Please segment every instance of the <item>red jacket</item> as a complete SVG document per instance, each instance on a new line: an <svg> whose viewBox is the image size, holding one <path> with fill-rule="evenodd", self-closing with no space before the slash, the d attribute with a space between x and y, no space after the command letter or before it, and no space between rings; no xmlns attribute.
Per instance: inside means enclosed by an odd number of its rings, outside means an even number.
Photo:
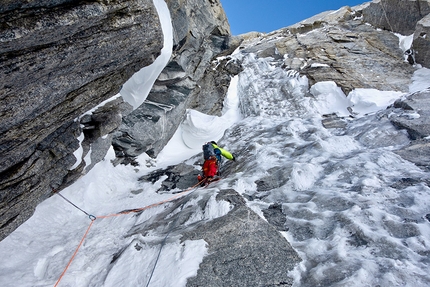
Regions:
<svg viewBox="0 0 430 287"><path fill-rule="evenodd" d="M210 158L204 162L203 169L203 173L205 177L214 177L217 173L217 166L216 159L212 158Z"/></svg>

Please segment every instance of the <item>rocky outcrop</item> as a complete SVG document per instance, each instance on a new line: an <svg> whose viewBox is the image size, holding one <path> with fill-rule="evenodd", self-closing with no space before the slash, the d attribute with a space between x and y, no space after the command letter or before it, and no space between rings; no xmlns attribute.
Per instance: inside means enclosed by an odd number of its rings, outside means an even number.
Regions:
<svg viewBox="0 0 430 287"><path fill-rule="evenodd" d="M215 200L229 202L233 207L226 216L217 218L188 232L183 236L182 240L190 239L195 240L203 238L208 244L208 254L200 265L197 276L187 280L187 286L292 286L293 280L288 275L301 260L292 247L274 227L247 207L243 198L235 190L222 190L217 196Z"/></svg>
<svg viewBox="0 0 430 287"><path fill-rule="evenodd" d="M421 20L426 15L430 13L430 2L427 0L410 0L406 1L400 0L374 0L363 11L363 17L364 21L369 23L376 27L386 30L391 31L405 35L411 35L415 31L417 22Z"/></svg>
<svg viewBox="0 0 430 287"><path fill-rule="evenodd" d="M430 122L430 90L412 93L406 98L395 102L392 108L393 110L390 114L390 120L394 125L400 129L406 129L411 140L410 144L396 151L397 154L426 170L430 170L430 127L428 123Z"/></svg>
<svg viewBox="0 0 430 287"><path fill-rule="evenodd" d="M207 243L208 253L203 259L196 276L187 280L187 286L292 286L292 279L287 275L301 260L289 243L278 231L285 230L285 214L282 223L279 215L282 211L280 206L270 208L264 215L267 221L258 215L248 207L243 197L233 189L209 189L217 183L212 183L208 188L198 190L180 199L153 218L132 227L128 235L155 233L165 236L166 229L164 226L170 225L172 232L167 235L171 238L180 237L181 242L189 240L203 240ZM162 181L159 193L169 193L179 189L183 191L194 184L197 170L193 167L183 163L177 166L156 171L139 179L145 182L153 182ZM216 206L228 205L227 212L220 212L225 208L219 208L219 212L214 212ZM223 167L223 172L231 166L230 162ZM193 208L189 208L191 201Z"/></svg>
<svg viewBox="0 0 430 287"><path fill-rule="evenodd" d="M409 35L414 34L413 49L415 50L417 63L421 64L426 67L430 67L430 40L428 36L429 30L429 20L428 16L430 12L430 0L413 0L407 1L397 0L393 1L385 0L376 0L363 10L363 20L378 28L390 31L404 35Z"/></svg>
<svg viewBox="0 0 430 287"><path fill-rule="evenodd" d="M417 27L415 33L414 32L413 48L416 52L415 57L416 62L419 63L428 68L430 68L430 13L417 23Z"/></svg>
<svg viewBox="0 0 430 287"><path fill-rule="evenodd" d="M0 12L1 21L0 30L0 74L2 86L0 90L1 107L0 118L0 153L2 160L0 167L0 188L1 194L0 217L0 240L12 231L31 215L36 204L52 194L52 189L61 188L82 173L85 166L84 161L73 170L69 170L78 159L72 153L80 147L77 137L82 133L81 123L84 127L86 151L91 144L104 146L103 151L110 145L109 137L100 140L118 125L119 112L127 111L127 105L118 99L105 112L99 110L91 116L85 116L79 124L79 117L102 102L118 93L122 84L141 68L151 63L159 54L163 44L163 38L157 12L151 0L140 1L96 1L86 2L45 0L33 2L23 1L7 1L1 5ZM95 152L90 155L99 158L105 156Z"/></svg>
<svg viewBox="0 0 430 287"><path fill-rule="evenodd" d="M173 27L174 46L171 60L159 77L145 102L125 119L122 125L115 134L114 145L118 157L123 159L122 163L132 162L133 158L145 152L152 157L156 156L173 135L184 116L187 108L192 108L210 114L220 114L222 103L230 82L230 77L240 72L240 63L230 62L226 58L219 63L213 60L218 56L232 51L238 44L230 35L230 28L219 0L203 1L191 0L183 1L171 0L166 2L170 9Z"/></svg>
<svg viewBox="0 0 430 287"><path fill-rule="evenodd" d="M353 8L345 7L335 12L321 14L294 25L248 41L256 41L254 46L244 50L249 53L256 53L258 57L272 57L287 70L292 70L308 77L310 86L317 82L332 80L347 94L352 90L358 88L373 88L381 90L393 90L407 92L410 79L414 69L408 62L404 61L403 51L399 47L399 38L389 31L379 31L362 21L362 12L365 5Z"/></svg>
<svg viewBox="0 0 430 287"><path fill-rule="evenodd" d="M430 39L428 36L430 32L430 1L426 0L401 1L399 0L393 1L382 0L378 1L374 1L363 9L363 20L378 28L405 35L409 35L413 34L412 52L416 63L428 68L430 67ZM430 93L426 92L418 92L410 95L405 99L397 101L393 106L393 111L390 115L390 121L397 127L407 131L411 141L409 145L400 149L396 153L424 169L429 170L430 148L428 137L430 134L430 127L427 125L430 119L429 100Z"/></svg>

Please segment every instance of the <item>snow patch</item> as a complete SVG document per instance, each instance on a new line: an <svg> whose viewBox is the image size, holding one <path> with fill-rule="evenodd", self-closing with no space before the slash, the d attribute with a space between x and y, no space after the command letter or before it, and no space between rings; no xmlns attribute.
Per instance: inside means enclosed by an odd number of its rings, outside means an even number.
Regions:
<svg viewBox="0 0 430 287"><path fill-rule="evenodd" d="M326 67L330 67L329 65L320 63L313 63L312 65L311 63L311 68Z"/></svg>
<svg viewBox="0 0 430 287"><path fill-rule="evenodd" d="M146 99L154 83L170 59L173 46L173 31L170 13L166 3L162 0L153 0L154 4L159 16L164 37L164 45L159 56L157 58L151 65L143 68L133 75L123 86L120 93L124 100L134 107L134 109L138 108Z"/></svg>
<svg viewBox="0 0 430 287"><path fill-rule="evenodd" d="M292 184L296 190L305 190L311 188L314 184L319 175L322 170L320 166L312 164L306 163L294 163L292 172L291 173L291 180Z"/></svg>
<svg viewBox="0 0 430 287"><path fill-rule="evenodd" d="M317 109L321 115L328 114L336 113L340 117L345 117L350 115L350 112L348 110L350 103L341 89L332 81L326 81L324 82L319 82L315 84L311 87L310 92L316 99L315 105Z"/></svg>
<svg viewBox="0 0 430 287"><path fill-rule="evenodd" d="M78 139L79 143L79 148L73 152L74 157L75 155L76 160L75 164L71 167L70 166L69 170L72 170L78 167L82 161L83 150L82 143L84 139L84 133L81 133L77 139Z"/></svg>
<svg viewBox="0 0 430 287"><path fill-rule="evenodd" d="M395 34L399 39L399 48L404 52L410 49L412 45L413 41L414 34L408 35L410 36L406 36L396 33Z"/></svg>
<svg viewBox="0 0 430 287"><path fill-rule="evenodd" d="M197 275L198 268L204 257L207 253L206 242L202 240L193 241L187 240L181 243L179 239L174 242L166 244L161 250L160 257L158 257L160 250L159 244L136 240L132 242L113 265L107 276L103 286L108 287L124 286L126 281L128 286L149 286L163 286L170 286L174 282L175 287L186 286L186 279ZM152 278L150 276L156 262L158 268L155 268Z"/></svg>
<svg viewBox="0 0 430 287"><path fill-rule="evenodd" d="M381 91L374 89L355 89L349 93L348 98L351 104L351 107L354 112L356 116L361 116L373 113L386 108L400 98L404 93L400 92L390 91Z"/></svg>
<svg viewBox="0 0 430 287"><path fill-rule="evenodd" d="M183 143L191 149L201 149L201 147L204 143L212 140L217 141L222 137L226 129L241 119L241 115L239 111L239 99L237 95L238 76L236 76L231 79L227 95L223 103L222 116L220 117L207 115L195 110L188 110L184 121L181 125Z"/></svg>
<svg viewBox="0 0 430 287"><path fill-rule="evenodd" d="M187 110L186 118L182 124L182 138L186 146L192 149L201 148L202 144L209 141L213 140L217 141L221 138L225 131L224 127L227 126L227 122L224 118L215 116L210 116L202 113L195 110Z"/></svg>

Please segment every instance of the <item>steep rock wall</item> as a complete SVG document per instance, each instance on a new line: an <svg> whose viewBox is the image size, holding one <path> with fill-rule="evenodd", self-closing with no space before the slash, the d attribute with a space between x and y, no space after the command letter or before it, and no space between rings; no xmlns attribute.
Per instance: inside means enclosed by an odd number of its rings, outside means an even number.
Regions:
<svg viewBox="0 0 430 287"><path fill-rule="evenodd" d="M117 93L123 83L142 67L150 64L160 53L163 38L157 12L151 0L109 1L96 1L86 2L48 0L44 1L6 1L0 7L0 81L2 85L0 92L1 105L0 118L0 155L2 159L0 166L0 240L6 236L30 216L38 203L52 194L52 189L62 188L81 174L85 166L84 161L73 170L69 170L78 159L72 153L80 147L77 137L81 134L83 125L86 137L84 141L87 151L90 144L102 144L99 137L111 132L121 121L119 114L128 110L127 106L120 99L111 104L111 109L99 110L95 116L84 117L82 123L74 120L86 112Z"/></svg>
<svg viewBox="0 0 430 287"><path fill-rule="evenodd" d="M179 1L175 0L167 1L172 17L174 44L172 58L156 82L146 101L138 108L125 118L122 125L115 134L113 142L117 155L123 163L133 162L133 158L145 152L152 157L156 156L173 135L184 116L187 108L193 108L209 114L221 113L222 101L227 91L231 76L238 73L239 69L234 68L230 65L219 65L216 70L212 64L212 60L219 55L233 50L238 44L230 35L230 28L225 14L219 1L215 0L202 1L194 0Z"/></svg>
<svg viewBox="0 0 430 287"><path fill-rule="evenodd" d="M430 31L428 16L430 12L430 0L374 0L370 5L363 10L363 19L374 26L386 30L405 35L409 35L414 34L413 49L416 55L415 56L417 63L421 64L426 67L430 67L430 40L428 36Z"/></svg>

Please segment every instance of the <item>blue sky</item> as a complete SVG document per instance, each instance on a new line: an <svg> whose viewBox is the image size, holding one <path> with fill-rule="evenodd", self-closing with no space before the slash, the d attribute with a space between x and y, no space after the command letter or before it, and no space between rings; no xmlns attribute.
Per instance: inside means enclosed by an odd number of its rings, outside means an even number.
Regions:
<svg viewBox="0 0 430 287"><path fill-rule="evenodd" d="M265 32L270 32L296 23L322 12L329 10L336 10L346 5L353 6L371 1L361 0L220 0L225 11L231 27L231 34L236 35L252 31Z"/></svg>

